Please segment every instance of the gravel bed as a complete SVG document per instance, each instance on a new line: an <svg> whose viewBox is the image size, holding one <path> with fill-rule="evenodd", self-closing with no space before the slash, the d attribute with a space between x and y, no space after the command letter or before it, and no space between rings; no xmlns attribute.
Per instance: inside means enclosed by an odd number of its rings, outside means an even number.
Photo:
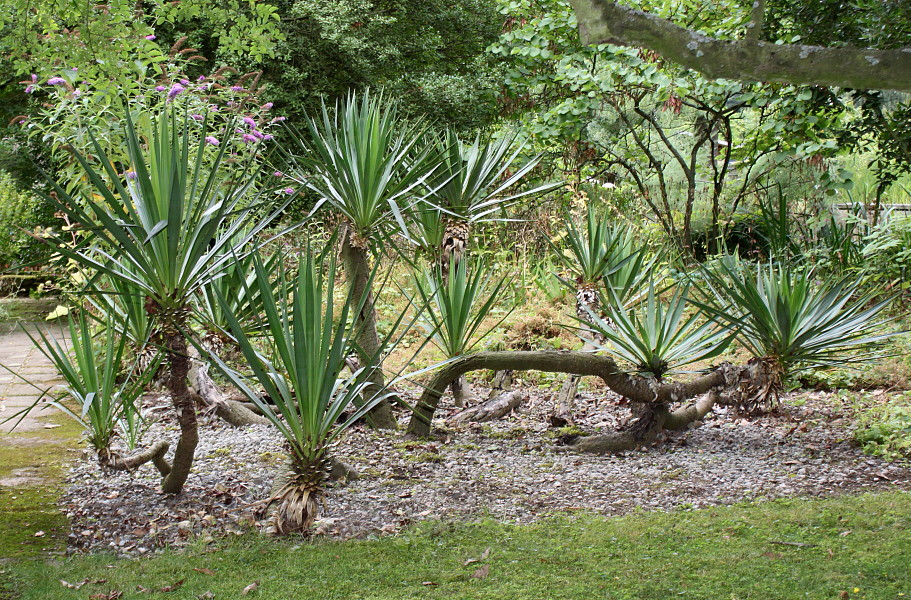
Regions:
<svg viewBox="0 0 911 600"><path fill-rule="evenodd" d="M814 391L787 398L778 414L747 420L718 409L696 428L663 436L648 449L611 456L580 455L555 445L555 433L545 422L552 403L546 390L526 388L529 400L510 417L494 423L451 428L443 423L448 411L440 410L439 439L431 442L356 428L340 443L335 454L359 471L358 480L331 485L316 533L332 537L345 538L396 533L413 522L425 519L468 520L488 517L503 521L526 522L558 512L584 511L609 515L625 514L635 509L664 510L785 497L815 497L876 490L911 489L911 469L865 456L851 442L851 414L834 396ZM194 470L179 497L161 495L157 473L150 464L133 473L102 474L93 458L87 456L70 472L61 508L71 520L70 551L112 550L119 554L136 555L197 540L272 528L261 506L285 457L280 439L269 425L234 429L216 420L203 422ZM587 431L609 431L630 417L628 411L604 391L583 394L576 407L577 424ZM177 426L166 416L152 426L145 440L177 439Z"/></svg>

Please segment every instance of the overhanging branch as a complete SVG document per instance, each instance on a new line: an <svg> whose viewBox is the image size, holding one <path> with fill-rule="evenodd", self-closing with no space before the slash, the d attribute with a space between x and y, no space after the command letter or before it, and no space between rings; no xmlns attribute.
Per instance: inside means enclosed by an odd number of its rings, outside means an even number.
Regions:
<svg viewBox="0 0 911 600"><path fill-rule="evenodd" d="M781 45L752 39L732 40L719 40L679 26L667 20L605 0L570 0L578 18L580 37L585 44L602 43L642 47L654 50L666 59L714 78L865 89L883 89L911 91L911 48L884 50L787 44Z"/></svg>

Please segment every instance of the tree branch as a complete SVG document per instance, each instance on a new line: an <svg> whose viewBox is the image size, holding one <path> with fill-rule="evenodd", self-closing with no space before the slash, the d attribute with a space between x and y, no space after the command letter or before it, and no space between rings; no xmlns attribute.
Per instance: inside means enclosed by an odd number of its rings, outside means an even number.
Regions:
<svg viewBox="0 0 911 600"><path fill-rule="evenodd" d="M585 44L602 43L650 48L669 60L713 78L843 87L858 89L884 89L911 91L911 48L884 50L769 43L755 39L719 40L679 26L665 19L606 0L570 0L578 18L580 37Z"/></svg>
<svg viewBox="0 0 911 600"><path fill-rule="evenodd" d="M532 370L600 377L611 390L635 402L660 405L684 401L707 392L712 388L725 384L725 372L720 368L689 382L660 384L649 378L633 375L621 370L611 358L584 352L564 351L501 351L497 352L484 352L459 358L437 373L425 390L418 402L408 428L409 433L422 436L429 435L432 417L440 398L449 384L464 373L477 370Z"/></svg>

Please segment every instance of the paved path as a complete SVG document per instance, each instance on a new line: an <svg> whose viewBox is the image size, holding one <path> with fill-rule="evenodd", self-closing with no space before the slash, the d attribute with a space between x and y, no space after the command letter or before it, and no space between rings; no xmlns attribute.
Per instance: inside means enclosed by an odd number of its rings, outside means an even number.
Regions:
<svg viewBox="0 0 911 600"><path fill-rule="evenodd" d="M0 332L0 364L7 368L0 368L0 435L11 431L16 421L2 422L10 416L35 403L41 392L61 382L57 370L38 349L23 329L24 326L37 339L36 329L40 328L53 334L58 340L62 339L63 330L59 325L43 323L22 323L21 327L5 322ZM14 428L17 433L39 430L45 426L44 419L55 410L47 406L43 406L32 411Z"/></svg>

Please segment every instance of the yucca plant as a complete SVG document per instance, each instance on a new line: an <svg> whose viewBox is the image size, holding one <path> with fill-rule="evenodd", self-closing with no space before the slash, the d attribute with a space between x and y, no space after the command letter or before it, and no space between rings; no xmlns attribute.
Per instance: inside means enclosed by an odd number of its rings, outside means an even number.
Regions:
<svg viewBox="0 0 911 600"><path fill-rule="evenodd" d="M511 311L507 311L500 319L491 325L485 326L485 321L493 314L505 288L505 277L495 280L489 270L481 263L469 274L469 259L463 259L457 263L447 279L439 269L433 269L415 278L419 304L427 307L419 321L432 342L449 360L469 353L506 318ZM463 406L470 392L461 378L452 383L456 406Z"/></svg>
<svg viewBox="0 0 911 600"><path fill-rule="evenodd" d="M360 399L370 385L370 371L378 368L377 357L372 357L348 377L342 377L346 356L352 348L354 332L351 317L363 304L349 295L338 311L334 308L335 274L334 258L327 261L308 252L300 260L296 275L290 276L279 265L276 287L270 280L273 276L258 257L254 259L255 286L263 299L264 314L260 337L253 337L246 326L229 311L225 312L232 333L252 372L252 378L265 392L271 403L255 390L250 380L229 367L217 355L212 358L237 388L255 403L288 443L291 451L292 477L273 499L279 501L274 523L278 534L307 533L318 515L328 475L329 453L332 444L343 432L385 397L384 389L361 403ZM350 403L358 407L342 421L341 417ZM228 301L216 290L219 300L227 310Z"/></svg>
<svg viewBox="0 0 911 600"><path fill-rule="evenodd" d="M174 454L173 467L162 483L164 493L180 493L189 474L199 436L195 408L187 383L189 364L186 337L193 298L205 283L217 277L231 263L254 248L257 235L281 212L282 206L251 224L248 217L258 204L252 196L254 168L228 175L222 167L225 148L198 141L206 138L206 125L169 111L154 120L149 131L138 131L128 113L125 120L126 144L131 163L125 178L95 141L96 167L83 156L75 155L95 193L78 198L71 197L61 186L54 184L55 195L47 198L74 223L80 223L83 242L74 249L63 239L55 240L59 253L104 276L130 284L144 296L144 309L159 325L169 368L167 384L180 426L180 440ZM196 128L201 128L198 138L189 133Z"/></svg>
<svg viewBox="0 0 911 600"><path fill-rule="evenodd" d="M768 379L744 398L745 409L750 410L776 402L785 379L799 370L844 365L877 356L876 349L884 340L894 334L882 333L882 313L893 298L874 301L880 290L873 288L862 291L862 280L858 278L823 277L819 283L814 283L814 271L779 263L771 263L750 268L735 258L729 257L703 269L702 273L707 283L703 307L719 319L736 328L738 339L756 360L763 363Z"/></svg>
<svg viewBox="0 0 911 600"><path fill-rule="evenodd" d="M407 122L399 117L396 105L369 91L359 95L353 93L332 112L323 104L321 119L308 118L306 134L288 128L295 151L285 153L296 179L319 195L314 211L327 204L343 217L348 230L342 240L342 253L350 295L364 299L363 309L358 312L358 345L362 361L377 353L379 346L373 299L367 284L371 272L369 258L371 240L385 238L387 232L396 227L406 233L405 210L413 203L421 185L437 164L430 147L422 144L426 129L421 122ZM395 421L388 403L382 402L369 414L376 427L394 428ZM385 386L382 371L371 371L372 385L368 387L368 396L374 396Z"/></svg>
<svg viewBox="0 0 911 600"><path fill-rule="evenodd" d="M129 343L136 358L139 372L143 373L150 368L159 351L154 319L145 309L146 298L145 291L134 284L129 277L118 277L102 276L81 296L100 314L112 317L112 324ZM121 267L131 268L129 264L122 264ZM128 274L135 277L135 272Z"/></svg>
<svg viewBox="0 0 911 600"><path fill-rule="evenodd" d="M648 257L642 244L637 242L633 230L626 226L611 224L605 214L591 204L586 211L585 228L578 227L570 214L565 216L566 237L569 253L558 253L564 265L573 276L572 280L561 278L562 282L575 292L577 317L585 322L591 312L600 313L599 288L603 286L611 298L618 298L623 305L635 297L649 279L658 257Z"/></svg>
<svg viewBox="0 0 911 600"><path fill-rule="evenodd" d="M115 438L122 437L128 450L135 450L141 433L142 421L138 400L152 375L151 370L139 375L132 369L122 372L126 357L127 338L120 334L122 324L115 313L106 315L103 322L98 325L84 308L69 311L68 322L69 339L59 340L48 331L37 330L35 334L23 328L35 346L56 368L66 383L59 386L59 394L45 389L35 403L13 417L23 415L44 401L74 420L82 427L85 439L95 451L102 467L108 469L136 468L143 462L157 458L156 465L163 464L160 460L167 448L167 443L156 444L146 460L125 459L112 448Z"/></svg>
<svg viewBox="0 0 911 600"><path fill-rule="evenodd" d="M464 144L453 130L447 130L438 140L436 148L440 163L427 181L429 192L426 202L445 213L443 235L435 262L441 265L444 275L448 272L449 265L459 261L467 246L471 223L492 219L492 215L511 203L523 198L553 190L561 184L546 184L530 189L509 192L539 163L540 156L536 156L512 170L515 163L525 149L524 144L516 144L516 133L510 134L495 140L477 135L471 145Z"/></svg>
<svg viewBox="0 0 911 600"><path fill-rule="evenodd" d="M254 261L257 254L248 253L238 256L235 261L227 265L218 277L208 281L201 287L196 298L197 309L195 314L205 331L203 342L209 351L221 355L221 350L227 340L224 334L229 328L228 314L233 315L236 320L248 327L256 326L257 317L262 313L264 300L257 286L253 285L256 279ZM262 258L265 270L270 273L278 270L281 252L275 251ZM219 297L224 298L228 305L219 302ZM246 233L240 232L238 237L243 237ZM273 285L278 285L276 280Z"/></svg>
<svg viewBox="0 0 911 600"><path fill-rule="evenodd" d="M659 380L687 365L716 357L728 347L733 336L729 327L723 326L702 310L691 305L688 300L689 291L687 286L678 287L667 301L659 299L655 281L649 281L643 301L633 308L625 308L617 296L613 294L610 311L612 323L608 323L598 315L590 313L592 329L605 343L593 339L592 344L600 347L634 367L636 371ZM687 316L687 307L693 308Z"/></svg>

